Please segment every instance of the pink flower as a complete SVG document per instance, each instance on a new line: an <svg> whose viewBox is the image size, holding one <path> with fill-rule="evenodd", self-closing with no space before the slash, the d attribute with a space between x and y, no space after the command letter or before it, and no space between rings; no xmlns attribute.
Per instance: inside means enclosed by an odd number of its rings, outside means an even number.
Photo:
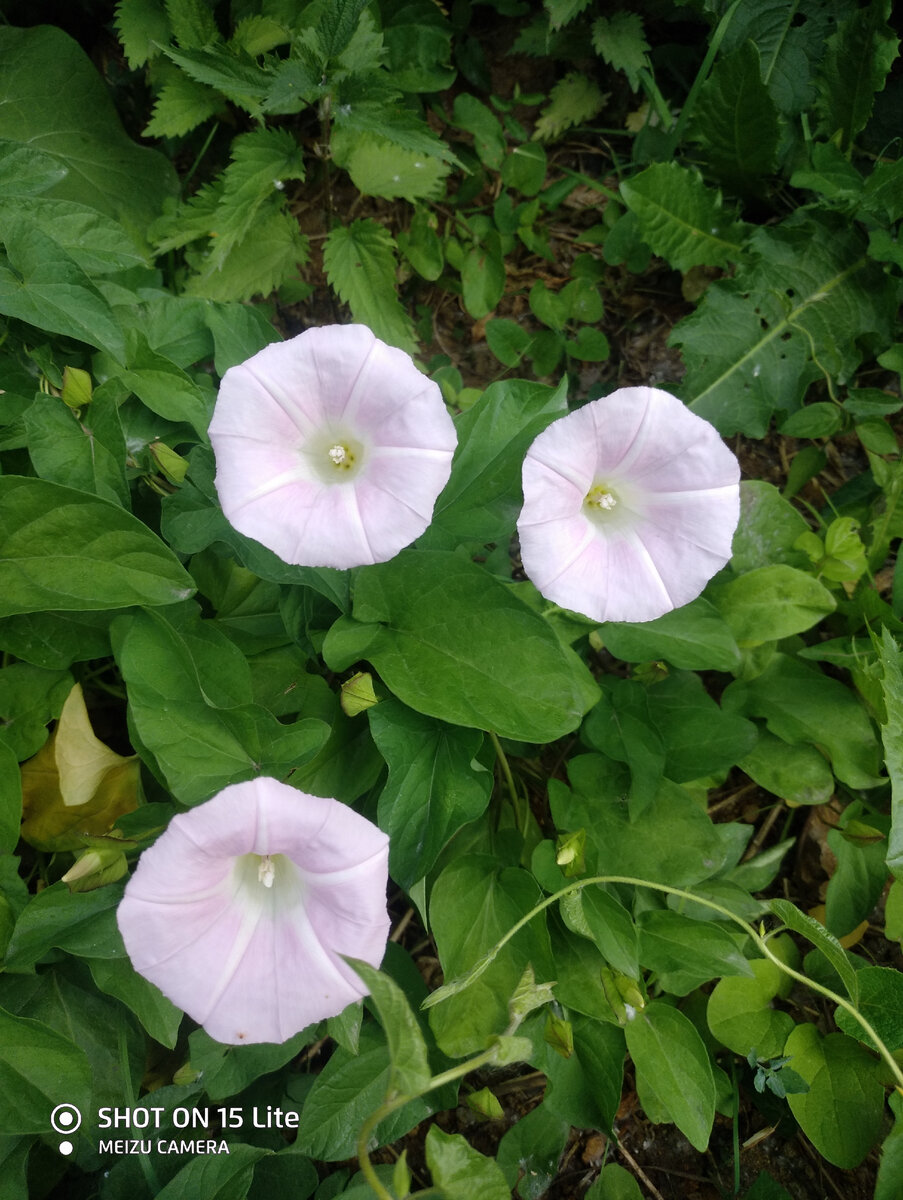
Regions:
<svg viewBox="0 0 903 1200"><path fill-rule="evenodd" d="M291 564L345 568L387 561L424 532L431 520L436 498L448 480L457 436L438 387L421 373L407 354L380 341L362 324L313 328L286 342L274 343L224 374L209 431L217 462L216 486L225 516L239 532L254 538Z"/></svg>
<svg viewBox="0 0 903 1200"><path fill-rule="evenodd" d="M524 504L518 524L524 570L541 593L555 603L599 621L648 621L691 601L730 557L732 539L739 517L739 465L714 428L666 391L647 387L622 388L558 420L537 437L526 456L523 471Z"/></svg>
<svg viewBox="0 0 903 1200"><path fill-rule="evenodd" d="M347 954L379 967L389 931L386 901L388 838L373 824L336 800L313 797L269 777L228 786L211 800L175 818L154 845L143 853L118 909L118 925L134 968L204 1027L211 1036L222 1043L282 1042L312 1023L337 1014L367 991L356 974L340 957Z"/></svg>

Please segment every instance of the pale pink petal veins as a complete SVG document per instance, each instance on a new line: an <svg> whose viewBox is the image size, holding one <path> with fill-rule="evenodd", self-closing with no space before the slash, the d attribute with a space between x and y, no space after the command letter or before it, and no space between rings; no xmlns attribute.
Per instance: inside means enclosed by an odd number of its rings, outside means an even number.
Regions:
<svg viewBox="0 0 903 1200"><path fill-rule="evenodd" d="M263 778L228 787L211 801L173 819L167 831L142 856L118 910L119 926L134 967L202 1025L215 1039L228 1043L283 1041L306 1026L338 1012L365 992L359 979L340 957L349 954L379 966L390 926L385 905L389 840L375 826L337 801L309 796L275 780ZM273 880L269 888L260 879L262 856L271 856Z"/></svg>
<svg viewBox="0 0 903 1200"><path fill-rule="evenodd" d="M669 394L653 388L626 388L589 404L550 425L530 447L523 468L524 505L518 525L524 570L541 592L556 603L597 620L646 621L696 598L708 581L730 558L732 537L739 517L739 465L713 428ZM601 495L609 508L586 502Z"/></svg>
<svg viewBox="0 0 903 1200"><path fill-rule="evenodd" d="M225 516L238 531L262 543L288 563L344 568L386 561L423 533L430 521L437 496L448 480L457 436L437 386L420 373L408 355L379 341L365 326L353 325L311 329L285 343L274 343L224 375L209 432L217 462L216 487ZM327 457L334 446L349 449L354 459L348 470L334 470Z"/></svg>

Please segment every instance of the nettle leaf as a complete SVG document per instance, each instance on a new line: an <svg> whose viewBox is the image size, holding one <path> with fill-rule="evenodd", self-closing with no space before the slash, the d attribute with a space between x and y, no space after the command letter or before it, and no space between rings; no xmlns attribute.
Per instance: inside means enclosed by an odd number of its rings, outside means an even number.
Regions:
<svg viewBox="0 0 903 1200"><path fill-rule="evenodd" d="M329 283L349 306L355 319L369 326L379 338L410 353L417 353L412 323L397 296L395 282L396 264L394 240L384 226L371 218L364 218L333 230L329 235L324 246L324 263Z"/></svg>
<svg viewBox="0 0 903 1200"><path fill-rule="evenodd" d="M203 269L187 280L185 294L222 302L248 301L257 296L268 296L283 284L297 275L298 267L306 263L309 256L309 242L298 226L297 220L282 209L280 200L278 209L268 204L269 210L260 211L253 226L244 238L234 246L221 265L208 265L208 259L202 258L195 264Z"/></svg>
<svg viewBox="0 0 903 1200"><path fill-rule="evenodd" d="M162 0L119 0L115 14L115 26L130 67L134 70L140 68L150 59L159 54L159 45L169 41L171 34L170 23Z"/></svg>
<svg viewBox="0 0 903 1200"><path fill-rule="evenodd" d="M260 66L246 51L232 50L221 44L197 49L176 49L165 47L164 52L168 58L182 68L193 80L211 87L254 116L260 115L262 102L272 86L272 74Z"/></svg>
<svg viewBox="0 0 903 1200"><path fill-rule="evenodd" d="M642 18L638 13L616 12L609 18L603 16L596 19L592 27L592 37L593 47L612 67L625 73L632 89L636 91L640 87L639 72L648 67L648 55L650 48L645 38Z"/></svg>
<svg viewBox="0 0 903 1200"><path fill-rule="evenodd" d="M621 185L621 193L629 209L637 216L642 237L657 255L664 258L676 269L684 271L699 265L723 266L744 256L745 227L724 210L720 193L708 188L698 172L671 162L655 164Z"/></svg>
<svg viewBox="0 0 903 1200"><path fill-rule="evenodd" d="M173 30L173 34L180 47L187 49L204 46L219 39L219 33L209 5L205 0L164 0L167 13Z"/></svg>
<svg viewBox="0 0 903 1200"><path fill-rule="evenodd" d="M549 15L549 22L552 30L556 31L571 21L587 7L589 0L544 0L544 7Z"/></svg>
<svg viewBox="0 0 903 1200"><path fill-rule="evenodd" d="M853 339L872 331L889 343L891 315L895 306L881 268L866 257L864 237L856 229L821 218L809 218L789 226L757 229L748 242L754 260L739 269L735 279L713 283L698 309L675 327L669 342L681 346L688 371L680 389L693 411L711 421L723 435L739 431L755 438L765 435L773 411L791 412L799 408L808 384L825 370L846 379L862 357Z"/></svg>
<svg viewBox="0 0 903 1200"><path fill-rule="evenodd" d="M840 148L847 150L855 137L865 126L871 114L875 93L883 89L887 76L898 53L899 40L887 22L892 10L891 0L872 0L867 6L856 10L839 25L835 33L828 39L822 59L823 68L819 82L818 110L821 116L820 131L829 139L840 135Z"/></svg>
<svg viewBox="0 0 903 1200"><path fill-rule="evenodd" d="M191 78L181 71L173 74L163 86L155 102L151 119L143 132L145 137L181 137L217 113L223 106L222 98L216 90Z"/></svg>
<svg viewBox="0 0 903 1200"><path fill-rule="evenodd" d="M570 127L589 121L601 111L608 98L593 80L578 72L570 72L551 89L549 102L545 107L535 125L533 139L542 141L551 140Z"/></svg>
<svg viewBox="0 0 903 1200"><path fill-rule="evenodd" d="M705 146L707 163L715 174L729 186L740 192L754 191L774 169L780 134L777 108L762 80L759 50L754 42L748 41L732 54L720 59L700 90L694 107L689 137Z"/></svg>
<svg viewBox="0 0 903 1200"><path fill-rule="evenodd" d="M387 85L385 72L370 71L341 81L337 89L332 112L335 127L349 131L373 133L409 151L438 157L457 166L461 164L444 140L435 135L422 117L402 103L400 93Z"/></svg>
<svg viewBox="0 0 903 1200"><path fill-rule="evenodd" d="M881 729L887 768L892 787L892 821L887 856L888 867L898 881L903 877L903 667L900 648L890 632L885 628L877 648L881 672L881 684L885 710L885 720L882 724Z"/></svg>
<svg viewBox="0 0 903 1200"><path fill-rule="evenodd" d="M266 53L278 46L288 43L291 39L290 31L278 21L268 16L258 15L249 15L238 22L230 42L230 46L244 50L253 57Z"/></svg>
<svg viewBox="0 0 903 1200"><path fill-rule="evenodd" d="M352 136L351 144L342 152L337 152L337 136L333 136L333 151L336 161L347 170L355 186L364 194L388 199L403 198L410 201L427 198L437 198L442 195L445 181L452 167L437 157L403 149L371 133L359 133Z"/></svg>

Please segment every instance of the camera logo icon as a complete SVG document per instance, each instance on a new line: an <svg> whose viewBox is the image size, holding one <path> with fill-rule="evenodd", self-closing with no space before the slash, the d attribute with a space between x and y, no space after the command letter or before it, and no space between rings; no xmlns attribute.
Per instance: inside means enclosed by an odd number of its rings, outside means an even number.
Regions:
<svg viewBox="0 0 903 1200"><path fill-rule="evenodd" d="M54 1131L60 1134L72 1134L79 1128L82 1122L82 1116L79 1109L71 1103L61 1103L54 1108L50 1116L50 1123Z"/></svg>

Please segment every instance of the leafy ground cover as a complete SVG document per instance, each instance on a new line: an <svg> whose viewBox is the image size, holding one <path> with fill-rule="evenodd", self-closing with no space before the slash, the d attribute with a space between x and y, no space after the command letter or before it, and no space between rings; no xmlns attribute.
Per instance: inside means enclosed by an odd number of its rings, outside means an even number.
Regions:
<svg viewBox="0 0 903 1200"><path fill-rule="evenodd" d="M903 79L890 0L647 0L616 9L593 0L435 4L428 0L122 0L114 7L84 2L41 12L13 3L0 30L0 537L0 929L0 1190L12 1197L338 1196L631 1200L637 1197L897 1197L903 1188L903 917L901 795L903 575L897 563L903 472L899 446ZM131 967L114 913L138 856L178 814L261 774L354 807L389 836L391 938L381 972L361 966L370 997L278 1044L220 1045ZM228 524L218 502L208 429L221 375L283 336L351 319L412 356L439 386L456 425L456 459L425 534L391 561L347 570L290 565ZM731 560L697 599L650 622L601 622L556 608L524 577L516 534L523 461L534 438L571 409L635 383L664 386L717 429L741 461L741 512ZM75 1105L83 1120L71 1133L52 1110Z"/></svg>

